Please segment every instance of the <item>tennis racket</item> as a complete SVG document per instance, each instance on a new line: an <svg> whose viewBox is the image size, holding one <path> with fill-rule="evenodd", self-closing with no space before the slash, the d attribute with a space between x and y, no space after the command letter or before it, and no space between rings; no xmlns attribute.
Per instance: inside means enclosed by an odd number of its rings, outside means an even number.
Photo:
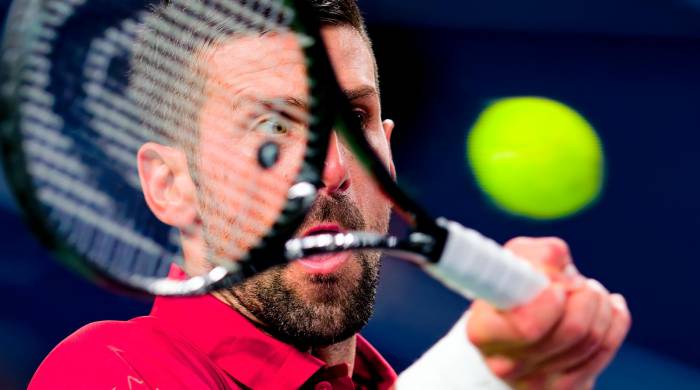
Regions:
<svg viewBox="0 0 700 390"><path fill-rule="evenodd" d="M227 287L262 271L301 258L343 251L383 250L414 262L449 287L471 298L480 297L504 309L529 301L548 284L547 279L528 264L476 232L451 221L431 217L399 187L367 139L336 77L320 33L323 3L298 0L173 0L160 3L141 0L16 0L11 7L3 42L1 120L4 169L20 206L36 235L65 263L88 278L125 291L161 295L193 295ZM321 187L324 163L334 130L412 228L407 236L397 237L369 229L296 236ZM194 267L184 260L192 249L182 245L184 237L202 242L204 266ZM232 83L233 76L244 77L261 69L281 70L265 82L252 85ZM217 73L211 70L222 60L221 53L236 54L237 63ZM294 97L276 93L277 81L297 85ZM191 205L174 213L156 212L161 204ZM186 270L184 279L167 277L174 265ZM192 186L172 184L183 177L191 178ZM157 196L143 194L155 181ZM284 71L289 64L296 64L295 71Z"/></svg>

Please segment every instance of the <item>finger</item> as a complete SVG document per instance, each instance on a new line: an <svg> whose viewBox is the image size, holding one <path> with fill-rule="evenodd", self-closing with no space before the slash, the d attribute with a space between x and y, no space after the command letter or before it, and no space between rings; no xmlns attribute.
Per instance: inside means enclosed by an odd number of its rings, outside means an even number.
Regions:
<svg viewBox="0 0 700 390"><path fill-rule="evenodd" d="M559 348L554 355L549 357L546 362L540 363L541 369L550 372L561 372L577 366L588 360L592 356L600 349L612 325L613 315L613 305L611 301L611 297L608 292L599 282L589 279L587 283L589 293L593 295L597 305L587 332L583 330L581 334L571 335L572 340L568 342L566 346Z"/></svg>
<svg viewBox="0 0 700 390"><path fill-rule="evenodd" d="M580 276L573 262L568 245L561 239L554 237L539 238L521 237L517 237L507 242L504 247L520 257L530 262L536 267L544 272L554 281L572 281Z"/></svg>
<svg viewBox="0 0 700 390"><path fill-rule="evenodd" d="M555 361L555 367L549 369L554 372L578 363L570 360L579 360L591 355L602 341L612 322L612 305L609 299L609 293L600 283L592 279L588 279L585 288L571 294L567 302L563 319L551 335L537 345L533 346L528 353L538 357L533 366L543 365L547 361Z"/></svg>
<svg viewBox="0 0 700 390"><path fill-rule="evenodd" d="M577 367L573 368L553 381L552 389L568 389L585 388L585 386L592 385L596 379L612 360L619 349L629 331L631 324L631 317L626 303L623 297L618 294L613 294L610 298L613 308L613 318L612 323L599 350L584 363Z"/></svg>
<svg viewBox="0 0 700 390"><path fill-rule="evenodd" d="M484 301L477 300L472 305L467 326L467 331L470 341L486 355L498 354L499 352L513 350L536 343L551 331L560 320L564 312L565 298L564 287L557 283L552 283L530 303L508 311L497 310Z"/></svg>
<svg viewBox="0 0 700 390"><path fill-rule="evenodd" d="M517 359L512 356L496 355L491 356L487 357L486 356L485 361L491 372L500 378L506 380L510 378L516 370L518 366Z"/></svg>
<svg viewBox="0 0 700 390"><path fill-rule="evenodd" d="M561 320L550 334L539 342L519 352L516 356L522 356L527 358L520 359L520 364L510 370L508 374L509 379L518 379L527 378L540 373L560 372L562 368L557 368L562 357L568 362L572 358L575 347L586 339L594 324L599 307L604 299L599 291L587 287L571 294L566 303L565 311ZM564 367L571 367L568 363Z"/></svg>
<svg viewBox="0 0 700 390"><path fill-rule="evenodd" d="M598 351L605 339L612 325L613 315L613 306L609 292L598 282L591 279L588 284L598 291L601 297L595 317L593 325L587 337L576 346L572 351L571 367L576 366L588 360L594 354ZM566 367L566 363L562 360L562 367Z"/></svg>

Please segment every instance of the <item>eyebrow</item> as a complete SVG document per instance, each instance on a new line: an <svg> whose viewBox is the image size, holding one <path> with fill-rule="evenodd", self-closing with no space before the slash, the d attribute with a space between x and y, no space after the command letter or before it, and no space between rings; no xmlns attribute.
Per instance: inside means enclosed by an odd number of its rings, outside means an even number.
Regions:
<svg viewBox="0 0 700 390"><path fill-rule="evenodd" d="M295 107L306 112L308 112L309 107L308 102L304 99L297 98L297 97L288 96L278 100L280 101L287 105Z"/></svg>
<svg viewBox="0 0 700 390"><path fill-rule="evenodd" d="M355 89L345 90L343 92L348 100L351 101L371 96L378 96L378 92L376 88L372 86L366 85L368 86L363 86Z"/></svg>
<svg viewBox="0 0 700 390"><path fill-rule="evenodd" d="M250 100L258 104L262 105L270 109L277 109L283 112L285 107L292 107L297 110L304 112L308 112L309 107L307 101L303 99L297 97L289 96L284 97L267 99L259 99L255 98Z"/></svg>
<svg viewBox="0 0 700 390"><path fill-rule="evenodd" d="M308 102L304 99L292 96L287 96L282 98L265 100L258 102L275 107L276 104L282 103L288 106L294 107L303 111L308 112L309 108ZM369 86L364 86L357 88L343 90L343 93L348 101L351 101L372 96L378 96L378 92L375 87Z"/></svg>

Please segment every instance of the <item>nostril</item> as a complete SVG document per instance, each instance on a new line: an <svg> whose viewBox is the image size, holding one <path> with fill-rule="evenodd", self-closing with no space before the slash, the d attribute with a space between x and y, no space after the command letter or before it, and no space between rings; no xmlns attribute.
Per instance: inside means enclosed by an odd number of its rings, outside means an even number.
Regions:
<svg viewBox="0 0 700 390"><path fill-rule="evenodd" d="M346 177L340 184L338 187L338 191L341 192L347 191L349 189L350 185L350 178L348 177Z"/></svg>
<svg viewBox="0 0 700 390"><path fill-rule="evenodd" d="M323 190L326 194L331 195L341 193L348 191L351 185L351 181L347 174L342 177L337 178L334 180L328 180L327 176L325 181L324 179L319 190Z"/></svg>

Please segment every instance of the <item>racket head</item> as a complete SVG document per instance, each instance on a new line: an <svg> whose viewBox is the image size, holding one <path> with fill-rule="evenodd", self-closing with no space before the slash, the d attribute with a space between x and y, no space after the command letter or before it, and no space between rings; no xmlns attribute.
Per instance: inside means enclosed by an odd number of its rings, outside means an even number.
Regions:
<svg viewBox="0 0 700 390"><path fill-rule="evenodd" d="M2 69L2 132L3 164L17 200L32 230L60 260L86 277L122 291L163 295L194 295L233 283L273 266L286 263L283 253L284 243L295 233L313 199L322 172L335 106L325 103L334 86L332 68L316 65L328 63L313 12L302 1L199 1L173 0L163 9L148 1L30 0L13 3L3 42ZM256 47L246 65L274 68L272 53L286 47L306 69L297 75L306 92L290 105L286 95L276 93L275 87L232 102L230 74L204 75L192 67L202 60L215 58L217 51L264 35L263 44ZM162 145L186 157L186 169L193 181L196 214L189 223L168 227L167 218L152 211L143 195L145 169L135 158L144 144ZM178 281L166 277L174 264L184 268L180 234L201 234L206 242L205 266ZM201 90L181 89L184 77L194 76ZM205 152L202 131L214 135ZM198 114L209 108L209 129ZM180 139L159 130L177 128ZM183 54L179 50L183 45L193 50ZM244 36L230 41L233 33ZM280 138L278 126L286 127ZM231 191L215 191L222 186Z"/></svg>

